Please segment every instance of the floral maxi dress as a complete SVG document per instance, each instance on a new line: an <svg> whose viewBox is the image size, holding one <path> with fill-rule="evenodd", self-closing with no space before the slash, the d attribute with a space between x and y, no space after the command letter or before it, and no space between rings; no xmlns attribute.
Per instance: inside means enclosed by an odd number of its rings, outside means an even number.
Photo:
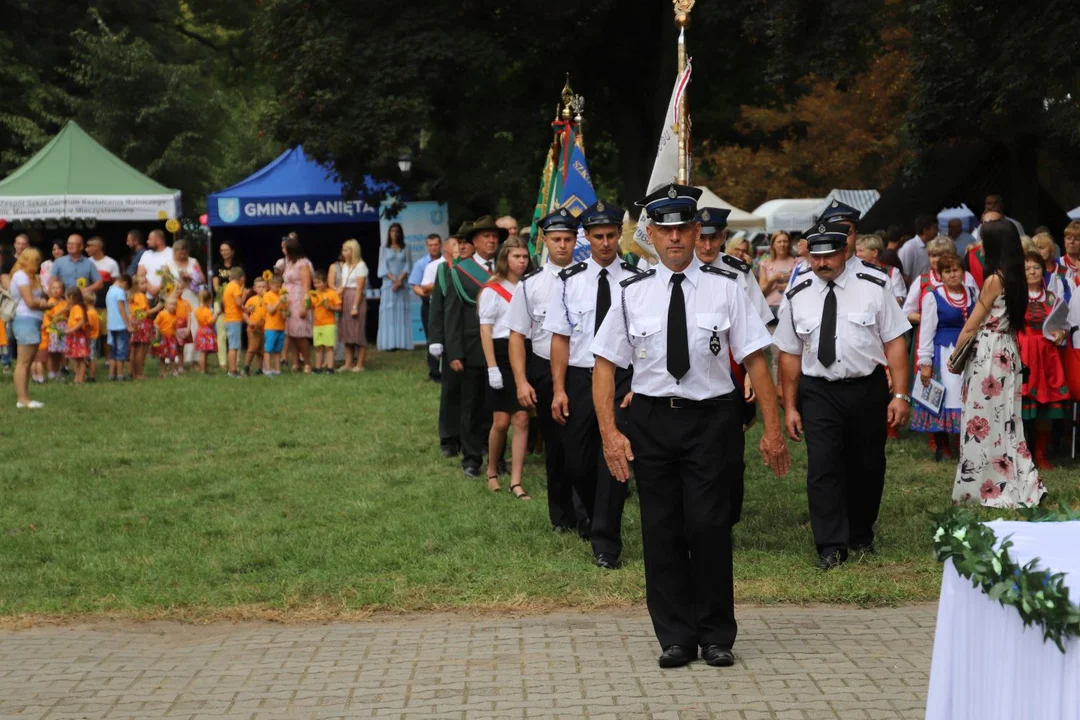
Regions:
<svg viewBox="0 0 1080 720"><path fill-rule="evenodd" d="M1046 491L1040 480L1025 439L1021 418L1022 396L1021 363L1015 336L1009 325L1004 296L995 298L988 317L977 333L975 350L964 371L961 452L952 498L954 503L978 503L991 507L1037 506Z"/></svg>

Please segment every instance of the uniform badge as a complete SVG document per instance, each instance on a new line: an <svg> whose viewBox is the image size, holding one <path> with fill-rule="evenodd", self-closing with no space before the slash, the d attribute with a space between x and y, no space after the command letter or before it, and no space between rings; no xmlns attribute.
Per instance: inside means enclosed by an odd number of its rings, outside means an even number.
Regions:
<svg viewBox="0 0 1080 720"><path fill-rule="evenodd" d="M678 193L674 186L671 186L667 194L670 199L675 199L678 195Z"/></svg>
<svg viewBox="0 0 1080 720"><path fill-rule="evenodd" d="M718 355L722 347L720 339L717 333L714 331L710 339L709 343L709 347L710 351L714 356Z"/></svg>
<svg viewBox="0 0 1080 720"><path fill-rule="evenodd" d="M604 212L606 208L602 202L598 202L596 206L596 210L601 213Z"/></svg>
<svg viewBox="0 0 1080 720"><path fill-rule="evenodd" d="M702 213L701 217L703 221L708 222L711 220L711 215L708 210L704 210Z"/></svg>

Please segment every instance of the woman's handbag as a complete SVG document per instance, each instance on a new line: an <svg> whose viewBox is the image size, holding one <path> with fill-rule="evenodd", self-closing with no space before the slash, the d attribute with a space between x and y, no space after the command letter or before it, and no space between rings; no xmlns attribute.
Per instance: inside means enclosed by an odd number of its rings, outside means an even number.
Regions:
<svg viewBox="0 0 1080 720"><path fill-rule="evenodd" d="M965 343L955 348L948 360L948 369L951 373L959 375L963 373L975 349L977 334L973 334Z"/></svg>

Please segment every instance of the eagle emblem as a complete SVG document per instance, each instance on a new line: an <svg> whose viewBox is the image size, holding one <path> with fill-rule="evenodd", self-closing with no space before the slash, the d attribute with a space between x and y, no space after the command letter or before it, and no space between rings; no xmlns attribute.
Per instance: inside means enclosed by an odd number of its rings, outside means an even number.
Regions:
<svg viewBox="0 0 1080 720"><path fill-rule="evenodd" d="M711 216L708 210L704 210L701 217L703 221L707 222L711 220Z"/></svg>
<svg viewBox="0 0 1080 720"><path fill-rule="evenodd" d="M671 186L667 194L670 199L675 199L678 195L678 193L674 186Z"/></svg>
<svg viewBox="0 0 1080 720"><path fill-rule="evenodd" d="M600 202L598 202L596 206L596 210L601 213L605 211L605 207L601 200Z"/></svg>

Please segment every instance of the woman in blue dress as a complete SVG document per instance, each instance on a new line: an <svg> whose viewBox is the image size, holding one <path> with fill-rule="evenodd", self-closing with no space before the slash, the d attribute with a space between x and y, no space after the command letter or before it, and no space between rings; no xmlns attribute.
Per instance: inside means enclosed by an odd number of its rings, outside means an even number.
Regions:
<svg viewBox="0 0 1080 720"><path fill-rule="evenodd" d="M935 289L927 289L921 300L921 321L918 329L917 362L920 382L926 387L932 378L946 386L940 414L935 414L920 404L914 404L911 430L931 434L936 461L955 455L961 430L962 398L962 377L947 371L947 362L956 345L957 339L975 303L975 293L965 286L963 268L957 255L945 254L939 262L938 272L943 284Z"/></svg>
<svg viewBox="0 0 1080 720"><path fill-rule="evenodd" d="M382 281L377 340L377 350L386 351L412 348L411 333L410 299L411 289L407 284L410 262L402 227L398 222L389 227L387 242L380 256L378 274Z"/></svg>

